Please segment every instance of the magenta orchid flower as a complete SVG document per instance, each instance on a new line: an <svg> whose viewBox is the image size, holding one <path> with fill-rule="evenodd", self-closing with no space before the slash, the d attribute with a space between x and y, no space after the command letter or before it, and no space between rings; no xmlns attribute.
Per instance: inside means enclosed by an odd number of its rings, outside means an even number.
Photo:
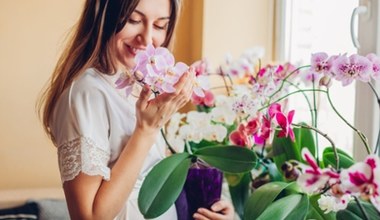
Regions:
<svg viewBox="0 0 380 220"><path fill-rule="evenodd" d="M313 193L318 192L323 189L324 189L327 184L332 185L337 183L339 179L339 174L329 169L321 169L318 165L315 159L308 149L308 148L304 147L301 152L303 160L310 164L304 168L303 172L297 179L298 184L305 192L309 193Z"/></svg>
<svg viewBox="0 0 380 220"><path fill-rule="evenodd" d="M277 122L278 125L280 126L281 130L278 134L278 137L290 137L293 142L295 140L295 136L292 128L292 124L293 118L295 111L293 110L289 111L287 117L281 110L281 105L277 103L273 103L270 107L269 106L268 113L271 119L275 118Z"/></svg>
<svg viewBox="0 0 380 220"><path fill-rule="evenodd" d="M272 131L271 121L267 117L263 116L261 118L261 125L257 132L254 136L254 141L256 145L264 147L264 145L269 138Z"/></svg>
<svg viewBox="0 0 380 220"><path fill-rule="evenodd" d="M343 86L349 85L352 81L357 79L364 82L369 82L372 69L372 63L365 57L358 55L354 54L349 57L345 55L340 56L336 58L332 67L332 70L335 75L335 79L339 81L341 81Z"/></svg>
<svg viewBox="0 0 380 220"><path fill-rule="evenodd" d="M288 135L293 142L294 142L295 138L294 132L291 125L292 125L293 118L295 111L296 110L293 110L289 111L287 116L281 112L276 114L276 119L278 124L281 128L281 130L278 134L278 137L288 137Z"/></svg>

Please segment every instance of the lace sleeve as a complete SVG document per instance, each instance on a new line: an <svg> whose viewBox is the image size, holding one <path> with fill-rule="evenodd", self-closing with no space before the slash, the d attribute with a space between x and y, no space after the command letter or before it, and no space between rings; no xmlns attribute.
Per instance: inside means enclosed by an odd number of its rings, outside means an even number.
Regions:
<svg viewBox="0 0 380 220"><path fill-rule="evenodd" d="M101 148L97 146L94 141L89 138L85 137L80 137L65 143L58 147L58 155L59 167L61 175L62 183L73 179L81 172L91 176L98 175L102 176L107 182L110 178L110 169L107 165L110 158L110 152L106 152Z"/></svg>

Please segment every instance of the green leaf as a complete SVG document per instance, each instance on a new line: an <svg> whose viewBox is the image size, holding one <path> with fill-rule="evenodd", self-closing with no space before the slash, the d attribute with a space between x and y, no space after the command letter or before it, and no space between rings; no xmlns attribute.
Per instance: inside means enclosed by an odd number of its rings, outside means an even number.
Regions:
<svg viewBox="0 0 380 220"><path fill-rule="evenodd" d="M229 173L225 172L224 175L225 178L229 186L234 186L232 187L237 186L242 180L244 176L245 178L246 173Z"/></svg>
<svg viewBox="0 0 380 220"><path fill-rule="evenodd" d="M338 148L337 147L337 152L339 160L339 167L342 168L348 168L354 164L355 162L353 158L343 151ZM335 168L336 168L336 161L334 153L332 147L326 147L323 153L323 162L325 167L329 166L329 165Z"/></svg>
<svg viewBox="0 0 380 220"><path fill-rule="evenodd" d="M305 219L308 209L309 204L308 199L306 194L292 194L275 201L256 219L258 220L274 220L272 219L280 220Z"/></svg>
<svg viewBox="0 0 380 220"><path fill-rule="evenodd" d="M255 153L249 149L237 146L208 146L210 147L205 147L194 152L194 156L195 155L210 165L219 169L225 172L234 173L242 173L250 171L255 167L257 158Z"/></svg>
<svg viewBox="0 0 380 220"><path fill-rule="evenodd" d="M318 203L318 199L320 198L320 195L315 195L310 197L309 196L310 207L309 205L309 210L307 215L307 219L324 220L335 220L336 218L336 216L334 212L330 212L327 214L323 213L325 212L321 210Z"/></svg>
<svg viewBox="0 0 380 220"><path fill-rule="evenodd" d="M363 214L358 205L355 201L351 201L346 209L340 211L336 213L337 220L344 220L348 219L353 220L359 220L366 219ZM367 220L376 220L380 219L380 214L372 204L367 202L361 201L360 202L360 203L363 207L369 219Z"/></svg>
<svg viewBox="0 0 380 220"><path fill-rule="evenodd" d="M215 141L212 141L202 140L198 143L192 142L193 141L189 142L191 149L193 152L205 147L211 146L215 146L220 144L219 143ZM186 147L185 148L186 150Z"/></svg>
<svg viewBox="0 0 380 220"><path fill-rule="evenodd" d="M246 203L244 211L244 219L256 219L279 195L284 189L290 185L289 183L283 182L271 182L260 187L253 192Z"/></svg>
<svg viewBox="0 0 380 220"><path fill-rule="evenodd" d="M298 151L301 152L302 148L306 147L307 148L308 148L311 153L315 158L316 154L316 147L314 139L313 132L311 129L296 127L298 128L294 128L293 130L295 134L297 146L299 147ZM302 124L307 124L305 123L299 123Z"/></svg>
<svg viewBox="0 0 380 220"><path fill-rule="evenodd" d="M243 216L244 210L244 206L249 196L249 192L251 180L250 173L244 173L239 183L233 186L229 185L229 189L232 201L236 212L239 214L240 218L244 217ZM230 174L225 173L226 178Z"/></svg>
<svg viewBox="0 0 380 220"><path fill-rule="evenodd" d="M292 141L289 137L283 138L281 138L277 137L278 130L277 132L276 130L273 140L272 144L273 152L273 158L278 170L281 170L281 166L287 161L291 160L295 160L300 161L301 159L300 151L298 145L297 147L297 143Z"/></svg>
<svg viewBox="0 0 380 220"><path fill-rule="evenodd" d="M169 209L178 197L184 185L191 162L191 156L187 153L177 153L161 161L149 172L142 185L138 198L138 204L140 211L144 216L146 218L154 218L159 216Z"/></svg>
<svg viewBox="0 0 380 220"><path fill-rule="evenodd" d="M268 173L270 177L271 182L276 181L284 181L285 178L284 178L282 174L278 169L275 163L270 163L266 165L268 170Z"/></svg>

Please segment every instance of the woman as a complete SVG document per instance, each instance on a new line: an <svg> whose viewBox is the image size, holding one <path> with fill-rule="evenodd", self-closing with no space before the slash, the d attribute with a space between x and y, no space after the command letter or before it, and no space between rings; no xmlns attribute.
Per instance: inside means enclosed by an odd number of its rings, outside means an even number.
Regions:
<svg viewBox="0 0 380 220"><path fill-rule="evenodd" d="M188 101L191 95L195 74L190 70L186 72L175 86L177 92L169 94L161 94L153 99L149 87L144 87L138 95L126 97L123 92L115 90L114 81L120 74L133 68L135 54L150 44L166 47L170 45L179 9L179 0L87 0L79 22L66 49L58 62L50 84L41 102L45 105L42 110L44 127L58 149L58 157L63 187L71 219L129 219L134 220L143 218L138 209L137 196L143 180L152 166L165 157L165 146L159 133L160 128L167 122L174 113ZM212 210L201 209L193 216L197 219L232 219L233 209L230 203L221 201L213 205ZM174 205L159 219L177 219Z"/></svg>

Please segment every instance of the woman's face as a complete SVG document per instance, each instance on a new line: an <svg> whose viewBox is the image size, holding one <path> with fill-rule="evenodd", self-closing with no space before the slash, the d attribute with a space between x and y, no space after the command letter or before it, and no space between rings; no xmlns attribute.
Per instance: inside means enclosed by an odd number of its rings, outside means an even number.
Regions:
<svg viewBox="0 0 380 220"><path fill-rule="evenodd" d="M116 55L119 69L125 67L129 69L135 66L134 58L137 52L146 48L147 44L152 44L156 47L161 46L164 42L166 38L169 21L170 11L170 0L140 0L140 1L136 8L129 18L126 24L120 32L115 35L114 41L116 45Z"/></svg>

